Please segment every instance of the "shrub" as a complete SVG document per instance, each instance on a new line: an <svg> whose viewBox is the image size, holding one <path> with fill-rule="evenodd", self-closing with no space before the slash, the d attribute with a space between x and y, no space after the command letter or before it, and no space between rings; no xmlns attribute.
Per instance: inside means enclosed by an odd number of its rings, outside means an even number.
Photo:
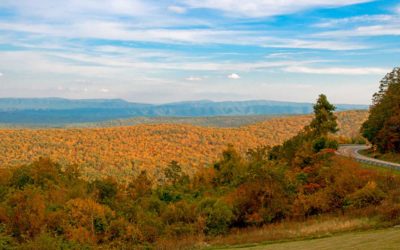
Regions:
<svg viewBox="0 0 400 250"><path fill-rule="evenodd" d="M232 221L233 217L232 209L224 202L220 200L210 199L212 198L208 198L199 203L200 214L205 217L205 233L209 235L214 235L227 233L227 232Z"/></svg>
<svg viewBox="0 0 400 250"><path fill-rule="evenodd" d="M353 206L357 208L361 208L366 207L370 205L377 205L385 198L385 194L382 191L377 185L374 181L369 181L363 188L358 190L352 194L348 196L351 206Z"/></svg>

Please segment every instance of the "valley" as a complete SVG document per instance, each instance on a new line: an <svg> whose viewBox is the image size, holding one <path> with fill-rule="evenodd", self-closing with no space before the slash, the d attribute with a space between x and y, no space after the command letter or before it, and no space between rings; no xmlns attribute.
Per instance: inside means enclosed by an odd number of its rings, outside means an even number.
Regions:
<svg viewBox="0 0 400 250"><path fill-rule="evenodd" d="M64 165L71 164L78 164L89 179L110 176L117 177L122 180L143 170L147 170L153 176L159 176L164 168L173 160L177 161L183 168L186 173L193 174L199 168L206 167L213 163L222 152L230 144L243 154L249 149L265 146L274 146L280 144L298 133L312 119L312 115L299 115L297 116L275 117L248 125L230 128L205 127L188 124L141 124L133 126L98 128L44 129L6 129L0 130L0 166L16 166L27 163L42 157L47 157ZM358 129L369 114L365 111L346 111L337 113L339 129L338 138L345 142L360 135ZM246 116L239 118L245 120Z"/></svg>

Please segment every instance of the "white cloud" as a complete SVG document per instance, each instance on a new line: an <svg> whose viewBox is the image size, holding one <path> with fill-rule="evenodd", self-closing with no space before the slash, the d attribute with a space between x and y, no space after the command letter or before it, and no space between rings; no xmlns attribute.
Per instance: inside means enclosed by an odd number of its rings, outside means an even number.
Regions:
<svg viewBox="0 0 400 250"><path fill-rule="evenodd" d="M187 10L185 10L187 9L181 6L171 5L173 6L168 6L168 10L175 13L180 14L185 14Z"/></svg>
<svg viewBox="0 0 400 250"><path fill-rule="evenodd" d="M0 72L0 77L3 76L3 73Z"/></svg>
<svg viewBox="0 0 400 250"><path fill-rule="evenodd" d="M232 79L240 79L241 78L238 74L234 73L233 73L229 75L228 74L227 78Z"/></svg>
<svg viewBox="0 0 400 250"><path fill-rule="evenodd" d="M183 1L191 8L203 8L220 10L230 15L249 17L262 17L284 15L315 8L329 8L338 7L374 1L372 0L329 0L331 1L323 0L287 0L283 1L269 0L249 0L245 1L231 0L187 0Z"/></svg>
<svg viewBox="0 0 400 250"><path fill-rule="evenodd" d="M353 24L367 23L386 22L391 21L395 19L395 17L391 15L363 15L361 16L355 16L347 18L331 19L326 20L320 23L313 25L314 27L327 28L338 27L342 27L346 25Z"/></svg>
<svg viewBox="0 0 400 250"><path fill-rule="evenodd" d="M364 45L351 42L347 42L335 41L331 39L329 40L316 40L286 39L272 39L264 43L263 47L276 48L286 48L309 49L313 49L330 50L335 51L356 50L369 48Z"/></svg>
<svg viewBox="0 0 400 250"><path fill-rule="evenodd" d="M201 77L189 76L191 77L185 78L185 80L190 81L200 81L204 79Z"/></svg>
<svg viewBox="0 0 400 250"><path fill-rule="evenodd" d="M111 91L110 90L106 88L101 88L99 91L103 93L107 93ZM87 88L85 88L86 91L84 92L87 92Z"/></svg>
<svg viewBox="0 0 400 250"><path fill-rule="evenodd" d="M290 67L284 68L284 71L289 72L295 73L316 74L324 74L345 75L383 75L390 71L388 70L390 69L380 68L346 68L338 67L316 68L310 67L296 66L292 66Z"/></svg>
<svg viewBox="0 0 400 250"><path fill-rule="evenodd" d="M87 17L110 15L142 16L156 11L155 5L148 4L148 1L134 0L111 0L99 2L94 0L71 0L67 1L59 0L38 0L34 1L30 0L21 0L17 1L11 0L2 0L0 3L0 7L15 8L21 15L25 16L38 17L48 19L57 19L61 20L70 17L86 16Z"/></svg>
<svg viewBox="0 0 400 250"><path fill-rule="evenodd" d="M354 37L361 36L359 37L368 36L399 36L400 34L400 24L390 24L388 25L383 25L361 26L354 29L346 30L340 30L325 32L316 35L314 36L323 37L329 37L333 38L342 37Z"/></svg>
<svg viewBox="0 0 400 250"><path fill-rule="evenodd" d="M13 31L17 31L34 34L45 35L49 37L60 38L85 38L108 39L124 41L158 42L172 44L224 44L247 45L252 45L273 48L298 48L313 49L336 50L349 50L366 49L365 45L352 42L347 42L317 39L297 39L281 38L266 36L262 31L222 30L209 28L205 29L140 29L127 25L129 24L107 21L86 21L88 22L75 23L68 25L55 26L23 23L0 22L0 29Z"/></svg>

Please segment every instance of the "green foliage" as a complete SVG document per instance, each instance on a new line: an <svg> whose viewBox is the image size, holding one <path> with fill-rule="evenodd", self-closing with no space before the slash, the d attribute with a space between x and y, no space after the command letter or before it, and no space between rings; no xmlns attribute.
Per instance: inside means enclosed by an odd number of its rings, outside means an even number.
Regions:
<svg viewBox="0 0 400 250"><path fill-rule="evenodd" d="M330 149L337 149L338 147L339 146L337 141L328 139L329 138L323 137L317 137L313 142L313 150L316 152L320 152L321 150L329 148Z"/></svg>
<svg viewBox="0 0 400 250"><path fill-rule="evenodd" d="M166 179L168 183L172 183L175 184L179 179L182 175L182 169L178 162L176 161L172 161L164 170L164 174Z"/></svg>
<svg viewBox="0 0 400 250"><path fill-rule="evenodd" d="M338 143L326 137L331 133L335 133L338 131L336 119L337 119L333 112L336 108L331 104L329 103L325 95L321 94L318 99L317 102L314 106L314 117L310 124L303 129L300 133L285 142L280 146L275 146L270 152L268 157L272 160L279 160L287 162L291 166L304 168L306 166L312 163L312 154L326 148L337 149Z"/></svg>
<svg viewBox="0 0 400 250"><path fill-rule="evenodd" d="M368 182L363 188L358 190L352 194L348 197L351 206L353 206L359 208L363 208L368 206L372 204L373 205L378 205L385 197L385 193L379 188L375 182Z"/></svg>
<svg viewBox="0 0 400 250"><path fill-rule="evenodd" d="M236 185L240 183L245 169L244 170L243 164L243 160L239 153L234 149L232 145L229 145L227 150L224 151L221 160L214 164L214 168L216 171L216 176L215 180L217 184L225 185L229 184L232 185Z"/></svg>
<svg viewBox="0 0 400 250"><path fill-rule="evenodd" d="M326 96L322 94L321 94L318 99L316 104L314 106L314 114L315 116L309 126L312 131L317 135L326 135L329 133L336 133L338 130L337 126L336 117L333 113L334 109L335 111L335 106L329 103Z"/></svg>
<svg viewBox="0 0 400 250"><path fill-rule="evenodd" d="M400 129L398 125L400 121L400 68L395 68L382 79L378 92L374 94L373 100L373 104L370 109L370 114L367 121L362 126L361 131L364 137L368 139L373 144L374 144L381 153L392 152L400 153Z"/></svg>
<svg viewBox="0 0 400 250"><path fill-rule="evenodd" d="M113 199L114 199L116 195L118 190L117 184L113 179L107 178L109 179L101 180L96 180L94 183L95 188L96 188L98 193L99 199L102 203L109 204L110 204Z"/></svg>
<svg viewBox="0 0 400 250"><path fill-rule="evenodd" d="M25 187L26 185L33 184L34 182L33 178L32 178L28 167L20 167L22 168L18 168L13 174L11 182L11 185L16 187L17 188L21 189Z"/></svg>
<svg viewBox="0 0 400 250"><path fill-rule="evenodd" d="M227 233L228 229L233 217L232 209L223 201L210 198L206 198L206 199L202 201L199 205L198 209L200 214L205 218L205 226L204 233L211 235L215 235Z"/></svg>
<svg viewBox="0 0 400 250"><path fill-rule="evenodd" d="M165 171L165 178L155 182L143 171L129 178L125 184L109 178L87 181L79 173L79 166L68 166L61 169L59 165L47 159L42 159L16 169L0 170L0 248L43 249L151 249L165 239L178 240L199 236L211 237L229 233L234 227L254 227L291 219L299 219L331 213L342 213L351 215L352 211L362 212L370 207L382 212L382 220L398 221L400 201L399 196L400 177L380 174L373 171L360 169L357 163L334 154L337 143L329 138L329 133L334 131L334 117L329 113L333 109L322 95L315 109L317 119L300 133L280 146L272 149L264 147L249 150L245 156L241 154L230 145L212 167L200 169L190 177L184 174L177 162L172 162Z"/></svg>

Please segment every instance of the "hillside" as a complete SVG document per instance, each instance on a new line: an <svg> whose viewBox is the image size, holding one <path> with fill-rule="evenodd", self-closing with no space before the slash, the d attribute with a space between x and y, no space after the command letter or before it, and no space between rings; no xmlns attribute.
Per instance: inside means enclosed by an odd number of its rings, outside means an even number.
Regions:
<svg viewBox="0 0 400 250"><path fill-rule="evenodd" d="M200 101L184 102L161 104L149 104L133 103L118 99L97 99L75 100L56 98L40 98L34 99L12 98L0 98L0 124L4 127L13 127L17 126L32 127L64 127L69 124L84 123L99 123L111 120L120 119L125 119L135 117L191 117L224 116L267 115L308 114L312 112L312 103L307 103L282 102L262 100L258 101L217 102L209 101ZM337 104L337 110L340 111L354 109L367 109L367 105L345 105Z"/></svg>
<svg viewBox="0 0 400 250"><path fill-rule="evenodd" d="M78 123L68 124L64 126L67 128L101 128L112 127L131 126L143 124L188 124L197 126L208 127L233 128L261 122L273 118L278 117L274 115L247 115L245 116L219 116L197 117L136 117L124 119L118 119L107 121L102 122L82 123Z"/></svg>
<svg viewBox="0 0 400 250"><path fill-rule="evenodd" d="M243 153L248 149L266 145L271 146L276 145L293 136L311 121L311 115L298 116L280 117L270 119L263 122L236 128L216 128L195 126L186 124L163 124L141 125L126 127L83 129L6 129L0 130L0 166L13 166L29 162L43 156L49 157L61 163L74 163L82 165L85 172L90 178L109 175L122 177L136 172L140 169L146 169L156 175L161 171L157 166L163 167L173 160L178 161L187 172L193 172L197 167L211 164L229 143L233 145ZM367 111L349 111L338 113L338 122L341 129L339 135L347 137L355 137L358 133L358 128L368 115Z"/></svg>

